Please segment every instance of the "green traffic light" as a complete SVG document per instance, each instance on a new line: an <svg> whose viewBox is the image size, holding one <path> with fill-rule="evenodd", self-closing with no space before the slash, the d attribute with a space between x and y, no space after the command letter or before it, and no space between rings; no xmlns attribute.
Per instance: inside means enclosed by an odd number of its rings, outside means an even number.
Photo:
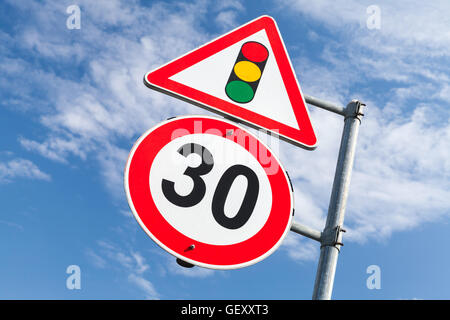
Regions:
<svg viewBox="0 0 450 320"><path fill-rule="evenodd" d="M252 87L248 84L242 81L230 81L226 86L225 90L229 98L236 102L241 103L246 103L252 100L254 96L254 93Z"/></svg>

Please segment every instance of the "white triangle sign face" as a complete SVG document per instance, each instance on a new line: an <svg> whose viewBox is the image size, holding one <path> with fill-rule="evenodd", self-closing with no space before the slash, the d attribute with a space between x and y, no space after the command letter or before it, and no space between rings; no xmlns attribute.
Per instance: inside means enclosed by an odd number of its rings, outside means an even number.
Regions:
<svg viewBox="0 0 450 320"><path fill-rule="evenodd" d="M262 16L157 69L146 74L143 82L151 88L171 95L209 110L238 120L254 127L270 131L285 140L307 149L315 149L317 142L310 120L306 105L284 45L275 22L272 17Z"/></svg>

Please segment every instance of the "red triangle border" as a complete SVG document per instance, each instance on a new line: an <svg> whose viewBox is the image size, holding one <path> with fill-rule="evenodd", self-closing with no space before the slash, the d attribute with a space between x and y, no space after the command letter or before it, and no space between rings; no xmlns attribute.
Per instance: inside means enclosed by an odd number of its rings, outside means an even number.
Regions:
<svg viewBox="0 0 450 320"><path fill-rule="evenodd" d="M267 130L286 141L309 150L316 149L317 141L310 119L306 105L285 47L275 21L272 17L262 16L254 20L164 65L146 74L143 82L149 87L222 115L233 118L250 126ZM169 79L172 76L240 41L263 29L265 29L267 35L297 121L300 129L296 129L227 101L221 99Z"/></svg>

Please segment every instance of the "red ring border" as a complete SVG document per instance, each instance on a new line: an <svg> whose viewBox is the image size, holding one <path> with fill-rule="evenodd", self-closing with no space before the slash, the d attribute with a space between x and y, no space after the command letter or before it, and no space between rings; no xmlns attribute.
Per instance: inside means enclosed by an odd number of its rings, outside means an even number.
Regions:
<svg viewBox="0 0 450 320"><path fill-rule="evenodd" d="M248 266L265 258L275 250L284 238L291 225L293 209L293 199L292 190L287 176L279 161L266 146L249 132L231 122L213 117L201 116L188 116L170 119L147 131L136 143L131 150L127 163L125 173L125 189L130 207L141 226L154 241L165 250L181 259L193 264L209 268L222 269L230 269ZM160 150L171 141L173 130L185 129L191 134L195 132L194 127L196 121L202 121L202 130L212 134L220 135L225 139L231 139L227 134L231 129L243 130L250 138L257 141L258 148L249 150L250 144L236 142L250 152L267 172L267 168L261 163L260 154L265 154L271 158L270 162L275 161L279 168L276 174L267 174L272 191L272 207L268 219L263 227L252 237L244 241L230 245L214 245L197 241L179 232L166 221L157 208L151 196L149 181L150 170L154 159ZM194 250L185 250L192 244L196 245ZM259 151L262 146L264 153Z"/></svg>

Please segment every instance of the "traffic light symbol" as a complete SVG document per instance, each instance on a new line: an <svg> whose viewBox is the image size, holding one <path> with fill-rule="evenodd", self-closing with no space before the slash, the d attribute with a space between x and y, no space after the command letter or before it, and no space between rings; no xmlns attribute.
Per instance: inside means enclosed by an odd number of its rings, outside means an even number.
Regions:
<svg viewBox="0 0 450 320"><path fill-rule="evenodd" d="M239 103L249 103L254 97L268 58L269 53L266 47L260 43L254 41L250 41L243 44L240 51L226 85L225 90L228 97L232 100Z"/></svg>

